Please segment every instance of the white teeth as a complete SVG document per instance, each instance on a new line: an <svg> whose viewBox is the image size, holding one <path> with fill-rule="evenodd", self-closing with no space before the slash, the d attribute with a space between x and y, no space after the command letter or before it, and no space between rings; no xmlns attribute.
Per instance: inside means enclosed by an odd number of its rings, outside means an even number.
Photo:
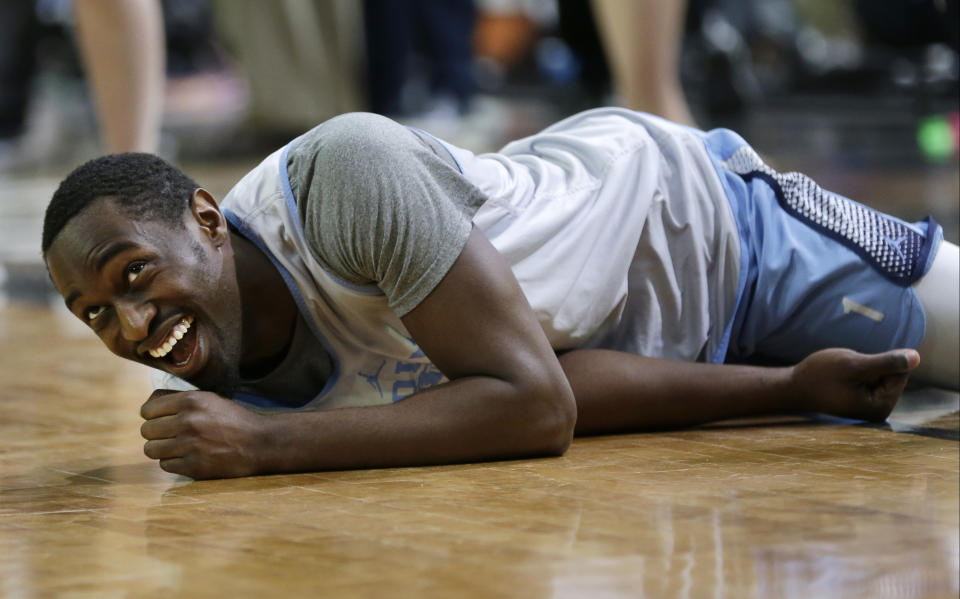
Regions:
<svg viewBox="0 0 960 599"><path fill-rule="evenodd" d="M177 325L174 326L168 338L155 348L148 350L148 353L155 358L163 358L172 348L186 333L194 320L192 316L188 316L180 321Z"/></svg>

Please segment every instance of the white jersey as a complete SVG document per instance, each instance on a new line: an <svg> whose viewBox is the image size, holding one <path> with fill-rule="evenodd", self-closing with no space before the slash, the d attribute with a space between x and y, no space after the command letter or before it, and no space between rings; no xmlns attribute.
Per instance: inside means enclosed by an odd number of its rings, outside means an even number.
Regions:
<svg viewBox="0 0 960 599"><path fill-rule="evenodd" d="M619 109L598 109L570 117L535 135L507 145L500 153L478 155L445 143L466 178L489 197L472 219L506 258L555 349L602 347L650 356L690 360L715 360L735 308L741 247L730 207L699 133L650 116ZM387 404L445 380L410 337L377 288L355 287L329 274L314 258L304 238L287 174L286 148L271 155L237 184L221 204L231 223L264 250L282 273L311 329L333 358L334 372L310 406L325 408ZM191 386L161 372L156 387L183 389Z"/></svg>
<svg viewBox="0 0 960 599"><path fill-rule="evenodd" d="M508 261L555 349L603 347L647 356L688 360L722 361L722 338L736 306L741 246L731 207L699 132L650 116L614 107L578 113L535 135L509 144L499 153L479 155L449 147L467 177L489 197L473 219Z"/></svg>

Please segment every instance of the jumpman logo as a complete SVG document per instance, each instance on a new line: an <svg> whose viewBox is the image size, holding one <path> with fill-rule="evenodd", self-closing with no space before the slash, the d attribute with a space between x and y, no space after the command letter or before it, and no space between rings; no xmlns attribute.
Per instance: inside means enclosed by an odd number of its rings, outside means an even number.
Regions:
<svg viewBox="0 0 960 599"><path fill-rule="evenodd" d="M380 386L379 376L385 366L386 360L383 360L375 374L366 374L358 371L358 376L363 377L370 386L379 393L380 397L383 398L383 393L381 385Z"/></svg>
<svg viewBox="0 0 960 599"><path fill-rule="evenodd" d="M906 260L906 256L901 247L901 246L908 238L907 234L900 237L901 238L894 239L884 234L883 237L886 242L902 259Z"/></svg>

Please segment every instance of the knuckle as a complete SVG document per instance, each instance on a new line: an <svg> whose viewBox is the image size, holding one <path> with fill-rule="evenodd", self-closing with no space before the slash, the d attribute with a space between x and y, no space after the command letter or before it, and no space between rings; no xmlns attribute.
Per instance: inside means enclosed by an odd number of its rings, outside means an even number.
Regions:
<svg viewBox="0 0 960 599"><path fill-rule="evenodd" d="M152 392L147 401L150 402L158 399L164 396L174 393L174 391L166 389L157 389Z"/></svg>
<svg viewBox="0 0 960 599"><path fill-rule="evenodd" d="M160 460L159 463L160 468L169 473L192 477L188 466L187 465L186 460L177 458Z"/></svg>
<svg viewBox="0 0 960 599"><path fill-rule="evenodd" d="M180 430L187 433L193 433L197 432L198 428L198 419L194 416L190 414L183 414L179 419L180 426Z"/></svg>
<svg viewBox="0 0 960 599"><path fill-rule="evenodd" d="M862 361L858 360L854 354L845 352L838 357L838 363L845 371L854 372L861 372L863 365Z"/></svg>
<svg viewBox="0 0 960 599"><path fill-rule="evenodd" d="M197 436L192 434L178 435L176 442L178 449L182 455L188 456L196 453L199 449L199 440Z"/></svg>
<svg viewBox="0 0 960 599"><path fill-rule="evenodd" d="M191 456L188 456L180 460L177 470L177 473L195 479L200 478L199 473L200 469L199 466Z"/></svg>

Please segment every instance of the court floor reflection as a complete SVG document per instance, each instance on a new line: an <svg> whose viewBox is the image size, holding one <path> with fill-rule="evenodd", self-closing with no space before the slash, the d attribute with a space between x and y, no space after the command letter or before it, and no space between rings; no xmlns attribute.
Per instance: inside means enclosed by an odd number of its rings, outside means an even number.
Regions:
<svg viewBox="0 0 960 599"><path fill-rule="evenodd" d="M149 391L144 370L108 355L96 339L56 309L13 301L0 308L0 374L4 414L0 424L0 587L5 597L88 596L585 597L956 597L959 590L958 394L924 390L909 391L885 428L827 419L788 418L725 423L697 430L578 439L565 457L443 467L336 472L197 482L165 473L143 455L137 410Z"/></svg>

